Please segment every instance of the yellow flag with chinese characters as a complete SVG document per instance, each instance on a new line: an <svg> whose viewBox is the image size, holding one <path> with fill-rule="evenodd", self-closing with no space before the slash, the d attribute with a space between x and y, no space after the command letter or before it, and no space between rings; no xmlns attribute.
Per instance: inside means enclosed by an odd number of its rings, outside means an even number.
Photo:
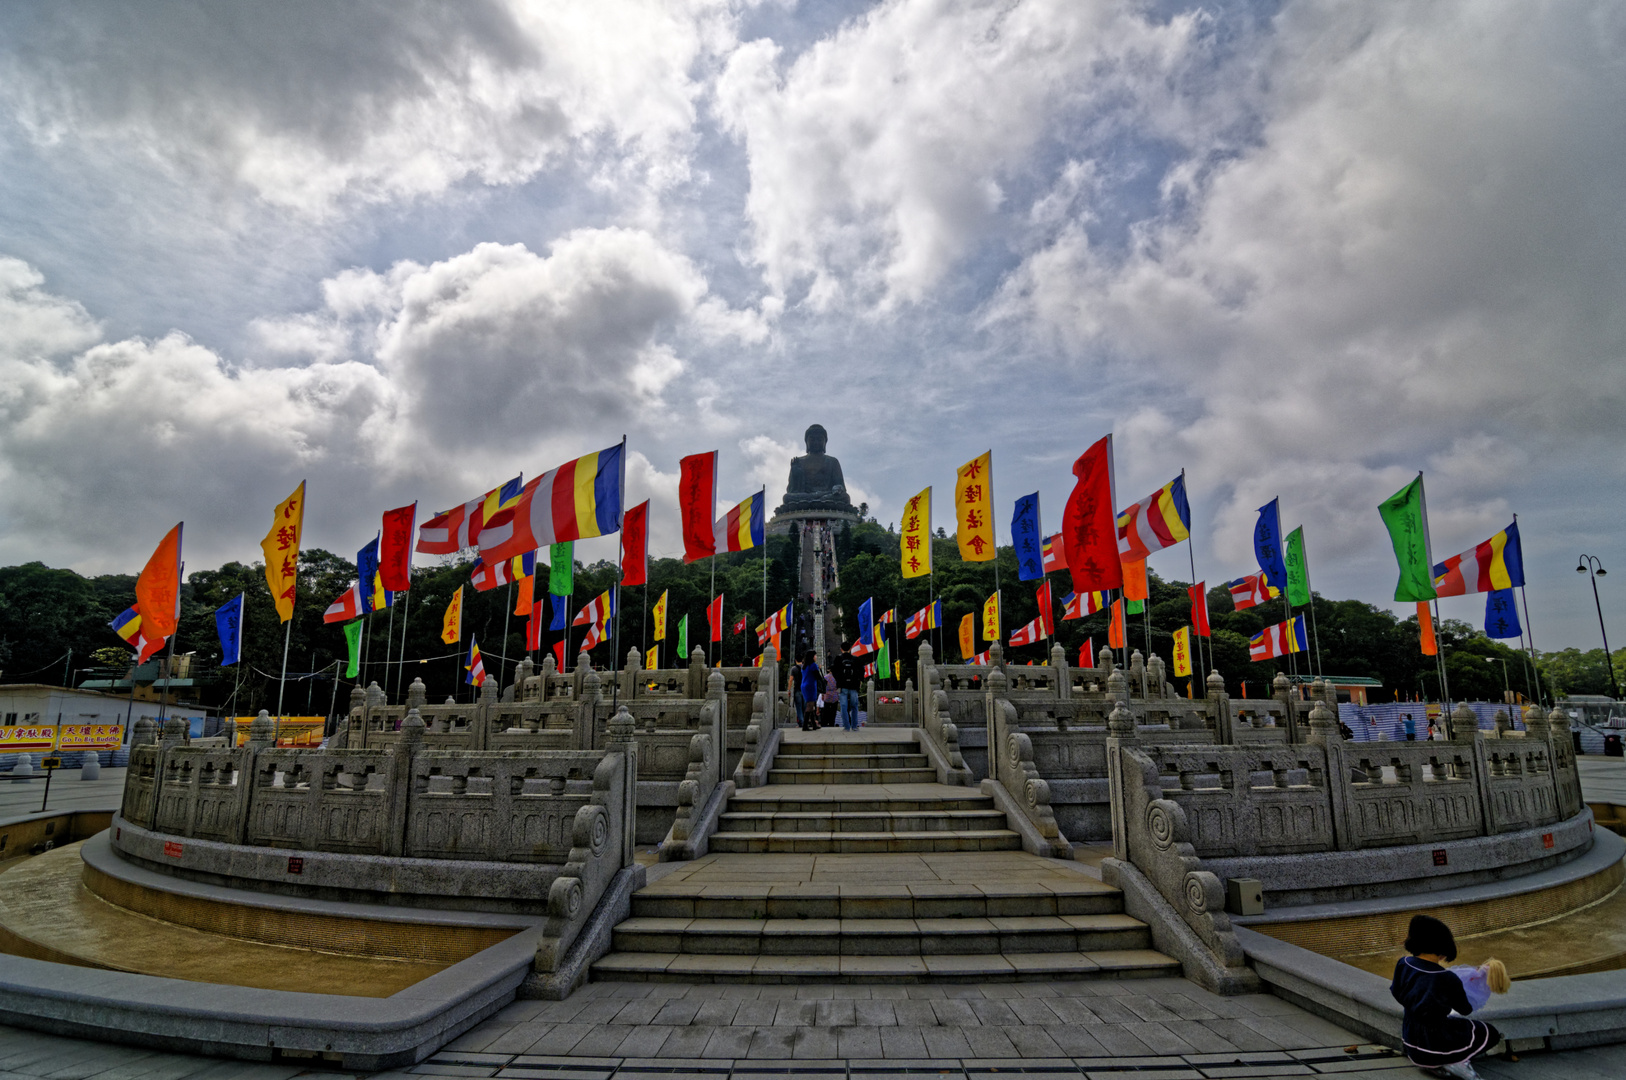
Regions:
<svg viewBox="0 0 1626 1080"><path fill-rule="evenodd" d="M975 614L967 612L961 620L958 637L963 659L968 662L972 660L977 652L975 645Z"/></svg>
<svg viewBox="0 0 1626 1080"><path fill-rule="evenodd" d="M991 642L996 642L1001 639L1000 628L1000 595L997 590L984 602L982 614L982 629L984 639Z"/></svg>
<svg viewBox="0 0 1626 1080"><path fill-rule="evenodd" d="M1182 627L1173 634L1173 671L1176 676L1190 677L1193 673L1191 661L1190 640L1190 627Z"/></svg>
<svg viewBox="0 0 1626 1080"><path fill-rule="evenodd" d="M666 634L666 621L668 594L668 590L664 590L654 606L653 611L654 631L653 636L656 641L664 641Z"/></svg>
<svg viewBox="0 0 1626 1080"><path fill-rule="evenodd" d="M460 641L461 633L461 615L463 587L459 586L447 607L443 619L442 641L447 644L453 644Z"/></svg>
<svg viewBox="0 0 1626 1080"><path fill-rule="evenodd" d="M907 501L903 514L901 544L901 569L903 578L915 578L932 573L931 498L932 490L929 486L920 493Z"/></svg>
<svg viewBox="0 0 1626 1080"><path fill-rule="evenodd" d="M957 529L956 535L961 556L963 561L990 561L996 557L996 552L991 507L991 450L960 467L958 471L955 498Z"/></svg>
<svg viewBox="0 0 1626 1080"><path fill-rule="evenodd" d="M265 559L265 571L267 583L281 622L286 623L292 618L297 586L297 574L305 496L305 481L302 481L292 494L275 508L273 525L261 543Z"/></svg>

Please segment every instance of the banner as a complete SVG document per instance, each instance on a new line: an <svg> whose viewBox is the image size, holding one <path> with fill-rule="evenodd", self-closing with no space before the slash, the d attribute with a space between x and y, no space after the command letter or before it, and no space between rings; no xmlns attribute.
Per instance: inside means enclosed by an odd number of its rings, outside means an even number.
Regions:
<svg viewBox="0 0 1626 1080"><path fill-rule="evenodd" d="M664 589L653 608L653 637L656 642L664 641L667 635L666 631L668 591Z"/></svg>
<svg viewBox="0 0 1626 1080"><path fill-rule="evenodd" d="M1044 561L1044 541L1042 535L1039 496L1037 492L1017 500L1012 521L1012 533L1013 545L1017 559L1020 580L1032 580L1044 577L1046 568Z"/></svg>
<svg viewBox="0 0 1626 1080"><path fill-rule="evenodd" d="M1149 599L1149 591L1146 562L1142 560L1123 563L1123 595L1126 600L1137 602Z"/></svg>
<svg viewBox="0 0 1626 1080"><path fill-rule="evenodd" d="M1285 559L1287 584L1286 591L1289 604L1296 606L1307 606L1311 601L1311 597L1303 532L1302 526L1292 531L1287 537Z"/></svg>
<svg viewBox="0 0 1626 1080"><path fill-rule="evenodd" d="M1437 597L1429 555L1422 473L1410 483L1379 505L1379 512L1389 533L1399 572L1394 598L1398 601L1426 601Z"/></svg>
<svg viewBox="0 0 1626 1080"><path fill-rule="evenodd" d="M982 633L985 640L992 642L1000 641L1000 596L997 590L984 603L982 609Z"/></svg>
<svg viewBox="0 0 1626 1080"><path fill-rule="evenodd" d="M1183 676L1190 677L1193 673L1190 646L1190 627L1182 627L1173 634L1173 673L1177 676Z"/></svg>
<svg viewBox="0 0 1626 1080"><path fill-rule="evenodd" d="M1124 602L1121 598L1113 601L1111 611L1108 632L1108 646L1115 649L1121 649L1125 646Z"/></svg>
<svg viewBox="0 0 1626 1080"><path fill-rule="evenodd" d="M932 571L931 500L932 487L928 487L907 502L903 516L901 539L901 568L904 579L929 575Z"/></svg>
<svg viewBox="0 0 1626 1080"><path fill-rule="evenodd" d="M1187 591L1191 602L1191 617L1197 636L1207 637L1212 636L1208 616L1206 582L1204 581L1189 587Z"/></svg>
<svg viewBox="0 0 1626 1080"><path fill-rule="evenodd" d="M358 675L361 653L360 640L362 625L361 620L356 620L343 625L343 631L348 651L348 662L344 678L353 679Z"/></svg>
<svg viewBox="0 0 1626 1080"><path fill-rule="evenodd" d="M442 641L446 644L453 644L459 642L461 637L461 616L463 587L459 586L447 606L443 619Z"/></svg>
<svg viewBox="0 0 1626 1080"><path fill-rule="evenodd" d="M647 585L647 519L649 504L648 500L627 510L623 516L622 527L621 584L625 587Z"/></svg>
<svg viewBox="0 0 1626 1080"><path fill-rule="evenodd" d="M1422 654L1430 656L1437 655L1437 644L1431 610L1428 601L1418 601L1416 606L1420 632L1420 647Z"/></svg>
<svg viewBox="0 0 1626 1080"><path fill-rule="evenodd" d="M567 541L550 544L549 583L548 591L555 596L567 596L573 592L574 570L573 541Z"/></svg>
<svg viewBox="0 0 1626 1080"><path fill-rule="evenodd" d="M714 555L716 551L714 527L716 472L718 452L713 451L684 457L680 461L679 496L684 546L684 562L689 563Z"/></svg>
<svg viewBox="0 0 1626 1080"><path fill-rule="evenodd" d="M689 617L686 613L680 620L678 626L677 661L679 665L686 665L689 661L688 630L688 621Z"/></svg>
<svg viewBox="0 0 1626 1080"><path fill-rule="evenodd" d="M142 614L142 634L151 642L167 639L175 633L178 619L178 592L180 584L182 536L183 524L178 524L169 531L150 557L139 577L135 587L136 605Z"/></svg>
<svg viewBox="0 0 1626 1080"><path fill-rule="evenodd" d="M1073 465L1076 482L1066 504L1062 532L1065 559L1073 580L1073 591L1080 594L1122 587L1123 582L1116 521L1111 434L1091 446Z"/></svg>
<svg viewBox="0 0 1626 1080"><path fill-rule="evenodd" d="M1522 630L1514 600L1514 591L1509 588L1486 592L1485 632L1488 637L1499 639L1522 637Z"/></svg>
<svg viewBox="0 0 1626 1080"><path fill-rule="evenodd" d="M288 622L292 617L297 587L297 571L301 537L306 482L302 481L292 494L275 508L273 525L260 544L264 553L266 580L282 623Z"/></svg>
<svg viewBox="0 0 1626 1080"><path fill-rule="evenodd" d="M222 658L219 666L230 666L238 663L241 658L241 628L244 600L244 596L241 592L238 597L221 606L215 614L218 635L222 649Z"/></svg>
<svg viewBox="0 0 1626 1080"><path fill-rule="evenodd" d="M317 716L286 716L279 719L273 718L275 744L280 747L310 747L319 746L323 740L327 717ZM239 715L236 719L236 744L239 748L247 743L249 736L249 726L256 717Z"/></svg>
<svg viewBox="0 0 1626 1080"><path fill-rule="evenodd" d="M995 558L996 552L990 500L991 492L991 450L959 467L955 495L957 529L956 536L962 561L989 561Z"/></svg>
<svg viewBox="0 0 1626 1080"><path fill-rule="evenodd" d="M410 587L410 571L417 502L383 513L378 554L378 572L383 588L392 592L407 592Z"/></svg>
<svg viewBox="0 0 1626 1080"><path fill-rule="evenodd" d="M0 728L0 753L33 752L48 752L52 750L73 751L99 749L116 749L121 745L123 729L121 725L62 725L60 730L53 724Z"/></svg>
<svg viewBox="0 0 1626 1080"><path fill-rule="evenodd" d="M969 662L976 653L975 642L975 615L969 612L963 616L959 628L959 643L963 661Z"/></svg>

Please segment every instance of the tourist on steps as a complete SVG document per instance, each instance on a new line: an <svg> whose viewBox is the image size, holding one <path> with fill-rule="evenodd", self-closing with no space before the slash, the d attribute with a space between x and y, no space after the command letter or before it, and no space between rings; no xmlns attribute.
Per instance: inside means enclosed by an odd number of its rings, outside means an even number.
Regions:
<svg viewBox="0 0 1626 1080"><path fill-rule="evenodd" d="M1475 1010L1460 976L1444 966L1457 957L1453 933L1441 920L1418 914L1411 919L1404 948L1410 954L1398 960L1390 992L1403 1008L1402 1040L1407 1059L1434 1076L1475 1080L1478 1076L1469 1059L1484 1053L1502 1039L1494 1025L1465 1018Z"/></svg>
<svg viewBox="0 0 1626 1080"><path fill-rule="evenodd" d="M799 660L792 664L789 670L789 692L797 722L799 727L805 730L806 726L804 718L804 700L802 690L803 667Z"/></svg>
<svg viewBox="0 0 1626 1080"><path fill-rule="evenodd" d="M809 650L803 657L801 665L801 694L804 704L801 729L805 731L817 730L819 726L819 709L825 683L824 675L817 665L816 654Z"/></svg>
<svg viewBox="0 0 1626 1080"><path fill-rule="evenodd" d="M840 723L843 730L854 732L859 731L858 709L859 695L862 677L862 669L857 658L850 653L850 642L843 640L841 656L833 662L833 673L837 688Z"/></svg>
<svg viewBox="0 0 1626 1080"><path fill-rule="evenodd" d="M823 704L821 712L821 727L831 727L835 725L837 708L838 692L835 676L831 673L825 673L825 692L823 696Z"/></svg>

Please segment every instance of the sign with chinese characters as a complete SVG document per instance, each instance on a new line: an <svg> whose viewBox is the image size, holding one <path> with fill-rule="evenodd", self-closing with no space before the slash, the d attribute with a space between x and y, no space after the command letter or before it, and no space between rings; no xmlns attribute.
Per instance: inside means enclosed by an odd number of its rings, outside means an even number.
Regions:
<svg viewBox="0 0 1626 1080"><path fill-rule="evenodd" d="M903 514L901 534L901 570L903 578L912 578L929 575L932 571L931 496L933 490L929 487L907 501Z"/></svg>

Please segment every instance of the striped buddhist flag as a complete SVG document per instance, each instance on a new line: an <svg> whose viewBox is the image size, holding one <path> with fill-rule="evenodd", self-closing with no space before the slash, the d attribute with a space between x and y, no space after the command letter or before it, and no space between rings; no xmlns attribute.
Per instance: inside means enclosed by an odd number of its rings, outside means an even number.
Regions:
<svg viewBox="0 0 1626 1080"><path fill-rule="evenodd" d="M1516 521L1484 542L1433 567L1435 591L1442 597L1496 591L1524 585L1521 545L1517 526Z"/></svg>
<svg viewBox="0 0 1626 1080"><path fill-rule="evenodd" d="M759 491L736 505L714 524L714 537L720 550L736 552L760 546L764 541L764 523L765 491Z"/></svg>
<svg viewBox="0 0 1626 1080"><path fill-rule="evenodd" d="M1067 569L1067 566L1061 534L1057 533L1044 540L1042 549L1043 569L1045 573Z"/></svg>
<svg viewBox="0 0 1626 1080"><path fill-rule="evenodd" d="M546 545L610 534L621 528L625 444L619 444L568 462L527 483L513 507L501 511L481 528L479 543L481 557L489 562L511 558Z"/></svg>
<svg viewBox="0 0 1626 1080"><path fill-rule="evenodd" d="M1266 582L1266 572L1262 571L1257 574L1249 575L1227 582L1226 587L1230 590L1235 610L1241 610L1256 606L1279 595L1279 590Z"/></svg>
<svg viewBox="0 0 1626 1080"><path fill-rule="evenodd" d="M1069 593L1063 600L1064 609L1062 620L1078 619L1105 610L1109 603L1109 593L1105 591L1093 591L1081 594Z"/></svg>
<svg viewBox="0 0 1626 1080"><path fill-rule="evenodd" d="M1182 475L1164 485L1151 495L1120 512L1117 518L1120 561L1126 563L1142 561L1151 553L1173 545L1189 537L1190 513Z"/></svg>
<svg viewBox="0 0 1626 1080"><path fill-rule="evenodd" d="M576 626L585 625L589 627L581 646L585 651L608 639L608 625L614 614L614 589L609 589L597 596L576 615L571 624Z"/></svg>
<svg viewBox="0 0 1626 1080"><path fill-rule="evenodd" d="M127 609L111 622L111 628L137 652L137 663L144 663L159 651L165 643L166 639L162 637L149 638L143 631L143 622L138 603Z"/></svg>
<svg viewBox="0 0 1626 1080"><path fill-rule="evenodd" d="M484 525L500 511L516 506L524 488L521 474L486 493L429 519L419 527L416 552L428 554L452 554L461 550L480 546Z"/></svg>
<svg viewBox="0 0 1626 1080"><path fill-rule="evenodd" d="M1308 650L1305 622L1301 617L1294 617L1283 622L1266 627L1250 640L1250 660L1263 660Z"/></svg>
<svg viewBox="0 0 1626 1080"><path fill-rule="evenodd" d="M789 602L779 610L771 614L763 623L756 627L759 648L764 647L772 640L791 626L793 619L793 602Z"/></svg>
<svg viewBox="0 0 1626 1080"><path fill-rule="evenodd" d="M1009 641L1009 646L1013 648L1032 644L1043 641L1046 635L1040 619L1036 618L1013 633Z"/></svg>
<svg viewBox="0 0 1626 1080"><path fill-rule="evenodd" d="M476 640L471 637L471 648L469 656L469 663L464 667L467 672L466 683L476 686L481 686L487 677L483 663L483 658Z"/></svg>

